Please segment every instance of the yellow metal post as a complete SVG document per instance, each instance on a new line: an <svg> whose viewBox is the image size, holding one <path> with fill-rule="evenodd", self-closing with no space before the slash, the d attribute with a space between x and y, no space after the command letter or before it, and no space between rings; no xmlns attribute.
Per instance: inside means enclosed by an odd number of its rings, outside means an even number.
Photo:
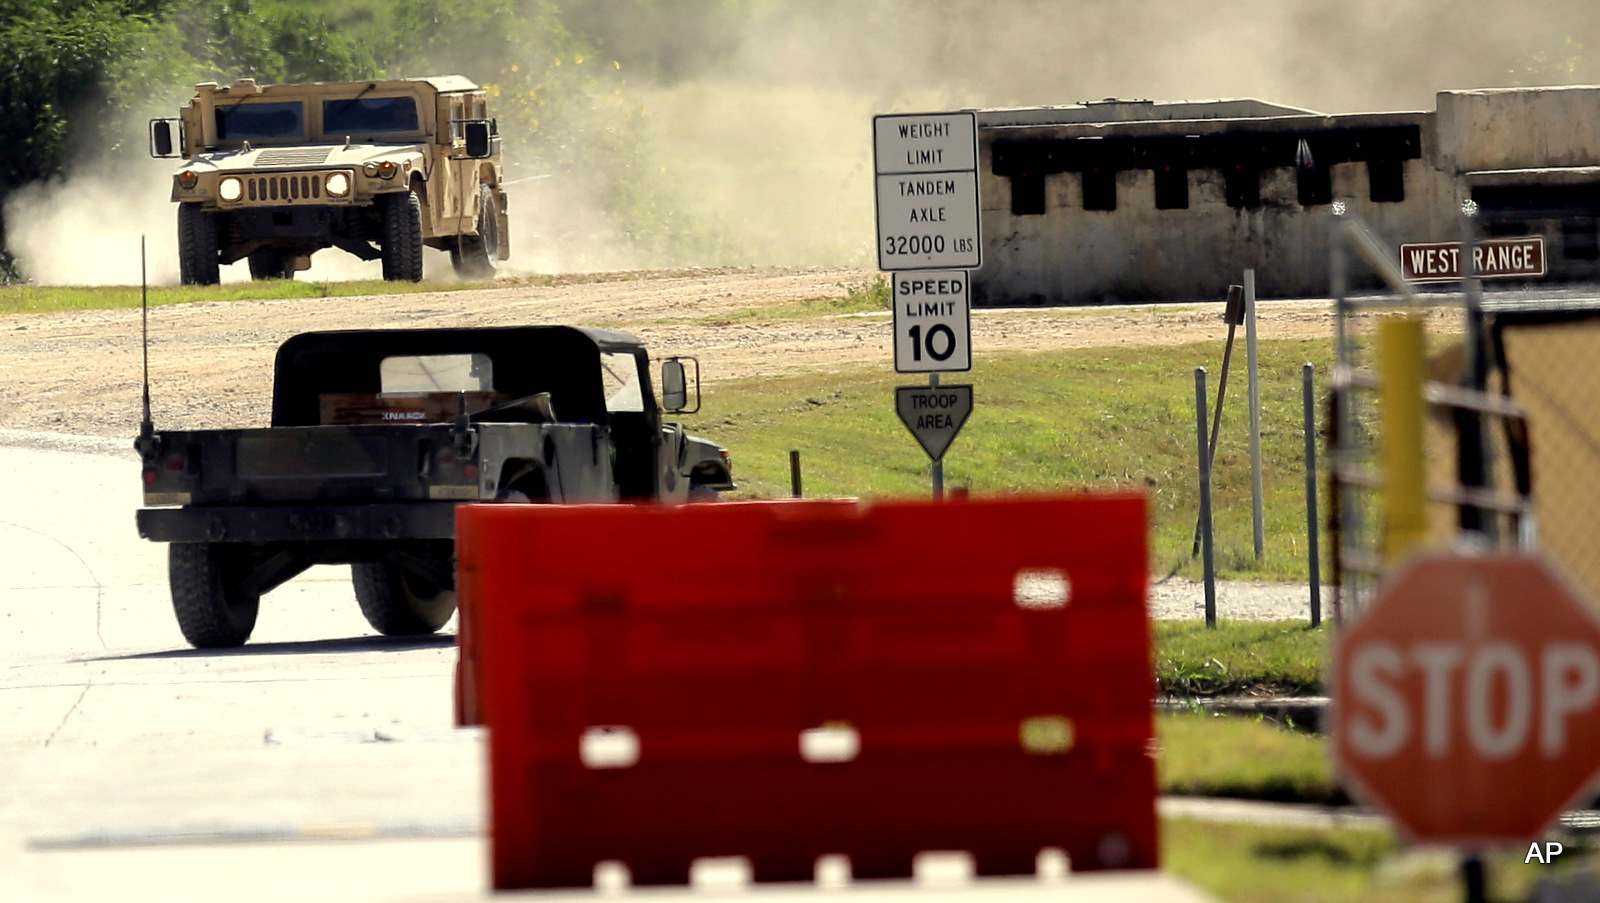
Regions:
<svg viewBox="0 0 1600 903"><path fill-rule="evenodd" d="M1425 540L1428 530L1425 489L1423 384L1425 372L1423 324L1419 317L1390 317L1379 325L1377 353L1381 434L1382 497L1386 523L1384 545L1384 562L1392 563Z"/></svg>

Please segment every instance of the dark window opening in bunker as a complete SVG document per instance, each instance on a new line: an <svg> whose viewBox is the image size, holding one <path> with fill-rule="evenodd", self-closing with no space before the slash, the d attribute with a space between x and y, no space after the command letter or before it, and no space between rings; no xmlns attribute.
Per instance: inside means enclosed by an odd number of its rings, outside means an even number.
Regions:
<svg viewBox="0 0 1600 903"><path fill-rule="evenodd" d="M1562 221L1563 256L1568 259L1579 260L1600 260L1600 236L1597 232L1597 220L1593 217L1575 217Z"/></svg>
<svg viewBox="0 0 1600 903"><path fill-rule="evenodd" d="M1297 199L1299 204L1306 207L1331 204L1332 200L1331 172L1327 166L1311 166L1297 169Z"/></svg>
<svg viewBox="0 0 1600 903"><path fill-rule="evenodd" d="M1117 208L1116 185L1116 171L1107 169L1089 169L1082 172L1083 202L1083 209L1098 211L1113 211Z"/></svg>
<svg viewBox="0 0 1600 903"><path fill-rule="evenodd" d="M1374 159L1367 162L1371 202L1379 203L1398 203L1405 201L1405 196L1402 160Z"/></svg>
<svg viewBox="0 0 1600 903"><path fill-rule="evenodd" d="M1260 171L1254 168L1237 165L1223 169L1226 204L1230 207L1252 209L1257 208L1261 205L1260 184Z"/></svg>
<svg viewBox="0 0 1600 903"><path fill-rule="evenodd" d="M1155 208L1163 210L1188 209L1190 205L1189 196L1188 169L1173 167L1162 167L1154 170Z"/></svg>
<svg viewBox="0 0 1600 903"><path fill-rule="evenodd" d="M1018 173L1011 176L1009 180L1011 188L1011 212L1013 216L1040 215L1045 214L1046 204L1045 179L1043 174Z"/></svg>

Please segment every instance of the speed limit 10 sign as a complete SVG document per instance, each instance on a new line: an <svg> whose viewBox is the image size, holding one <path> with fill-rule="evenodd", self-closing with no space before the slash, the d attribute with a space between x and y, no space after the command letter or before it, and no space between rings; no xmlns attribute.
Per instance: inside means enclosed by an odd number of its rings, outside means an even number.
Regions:
<svg viewBox="0 0 1600 903"><path fill-rule="evenodd" d="M970 274L963 270L925 270L892 273L895 370L902 373L962 372L971 370L970 311Z"/></svg>

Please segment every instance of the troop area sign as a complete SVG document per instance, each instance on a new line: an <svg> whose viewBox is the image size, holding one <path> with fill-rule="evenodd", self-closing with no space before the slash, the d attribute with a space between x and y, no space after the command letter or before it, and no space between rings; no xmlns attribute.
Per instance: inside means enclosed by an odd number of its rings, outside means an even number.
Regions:
<svg viewBox="0 0 1600 903"><path fill-rule="evenodd" d="M1486 239L1474 243L1474 273L1479 278L1528 278L1545 276L1547 272L1544 241L1541 235L1520 238ZM1461 242L1433 242L1429 243L1409 243L1400 245L1400 259L1403 278L1411 282L1439 282L1456 281L1461 278Z"/></svg>
<svg viewBox="0 0 1600 903"><path fill-rule="evenodd" d="M874 117L874 145L879 269L886 271L973 268L981 265L975 115L971 112L881 115Z"/></svg>
<svg viewBox="0 0 1600 903"><path fill-rule="evenodd" d="M1473 847L1529 843L1591 784L1600 765L1600 623L1590 605L1536 557L1516 556L1459 557L1436 555L1417 559L1381 590L1370 610L1343 631L1334 653L1334 753L1354 791L1387 812L1414 841Z"/></svg>
<svg viewBox="0 0 1600 903"><path fill-rule="evenodd" d="M974 409L972 385L948 385L944 386L924 386L896 387L896 407L899 417L934 462L941 459Z"/></svg>
<svg viewBox="0 0 1600 903"><path fill-rule="evenodd" d="M968 272L960 270L896 272L892 277L895 371L905 373L928 372L960 372L971 370L970 309L970 281Z"/></svg>

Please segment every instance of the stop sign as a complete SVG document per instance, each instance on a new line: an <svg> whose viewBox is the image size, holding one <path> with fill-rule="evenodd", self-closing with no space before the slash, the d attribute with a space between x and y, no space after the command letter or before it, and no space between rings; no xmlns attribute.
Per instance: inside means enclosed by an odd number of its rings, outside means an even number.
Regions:
<svg viewBox="0 0 1600 903"><path fill-rule="evenodd" d="M1333 657L1333 743L1344 778L1358 796L1384 810L1414 841L1474 846L1524 843L1535 837L1591 784L1600 765L1600 621L1587 602L1537 558L1517 556L1461 557L1438 555L1418 558L1382 588L1367 612L1341 632Z"/></svg>

